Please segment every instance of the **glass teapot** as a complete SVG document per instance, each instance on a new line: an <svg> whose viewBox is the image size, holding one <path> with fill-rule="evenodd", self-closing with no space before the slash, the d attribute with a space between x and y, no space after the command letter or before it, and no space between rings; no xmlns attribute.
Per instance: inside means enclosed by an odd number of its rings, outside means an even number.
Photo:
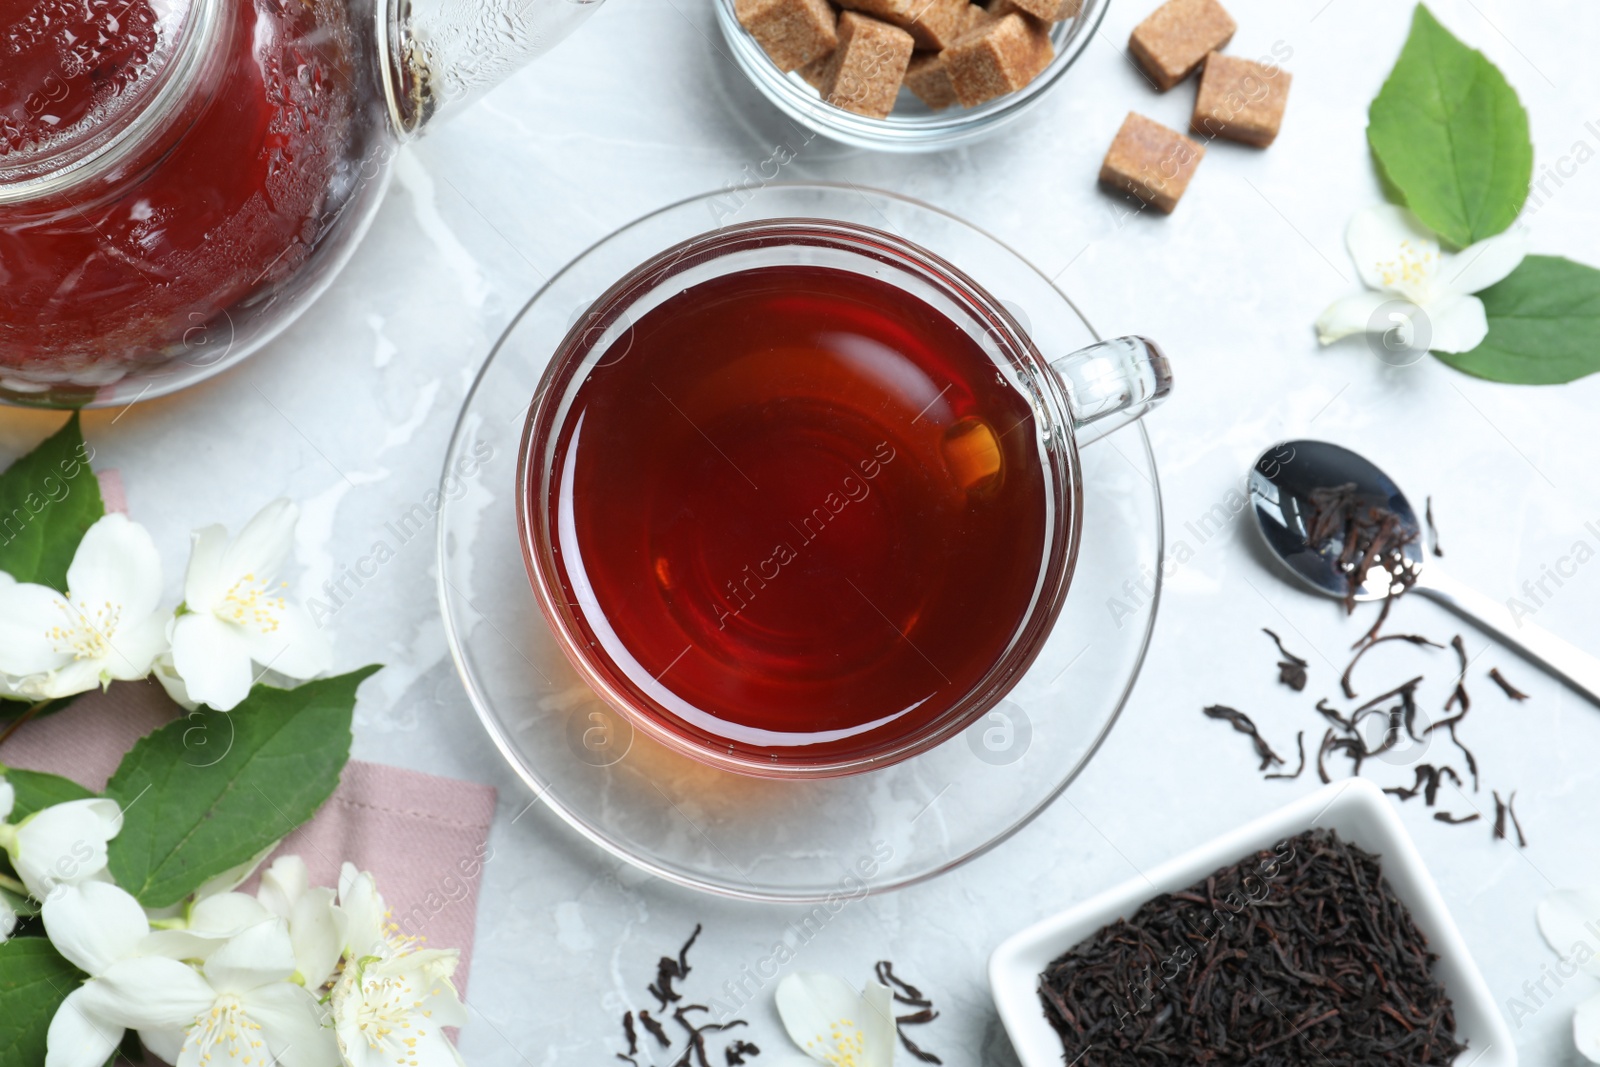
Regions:
<svg viewBox="0 0 1600 1067"><path fill-rule="evenodd" d="M0 0L0 402L51 407L111 406L163 395L220 372L265 345L325 289L370 222L385 189L391 161L400 144L565 37L601 0Z"/></svg>

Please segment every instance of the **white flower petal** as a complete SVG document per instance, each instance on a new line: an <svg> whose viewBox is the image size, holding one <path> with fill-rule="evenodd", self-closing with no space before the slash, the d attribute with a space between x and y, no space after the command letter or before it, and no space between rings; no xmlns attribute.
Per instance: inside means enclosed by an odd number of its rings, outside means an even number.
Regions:
<svg viewBox="0 0 1600 1067"><path fill-rule="evenodd" d="M11 903L8 894L0 891L0 944L4 944L14 931L18 921L18 916Z"/></svg>
<svg viewBox="0 0 1600 1067"><path fill-rule="evenodd" d="M89 880L82 885L61 885L45 899L41 911L48 938L64 958L91 976L101 975L116 963L133 956L139 943L150 931L148 920L136 899L114 884Z"/></svg>
<svg viewBox="0 0 1600 1067"><path fill-rule="evenodd" d="M345 863L340 871L339 902L348 917L346 946L353 957L359 957L381 953L386 945L384 931L386 920L386 905L376 889L374 878L368 873L357 871L351 864Z"/></svg>
<svg viewBox="0 0 1600 1067"><path fill-rule="evenodd" d="M180 1054L185 1034L181 1029L140 1029L138 1033L139 1039L148 1052L166 1064L176 1064Z"/></svg>
<svg viewBox="0 0 1600 1067"><path fill-rule="evenodd" d="M1527 252L1527 236L1519 230L1510 230L1471 245L1457 254L1444 256L1438 278L1440 284L1452 292L1464 294L1476 293L1504 279L1520 264Z"/></svg>
<svg viewBox="0 0 1600 1067"><path fill-rule="evenodd" d="M866 1041L866 1052L865 1063L874 1067L891 1067L894 1058L897 1036L897 1031L891 990L887 986L877 982L869 982L864 991L862 999L866 1009L866 1017L861 1021Z"/></svg>
<svg viewBox="0 0 1600 1067"><path fill-rule="evenodd" d="M353 863L346 861L341 864L337 887L340 903L345 904L348 897L354 893L357 879L361 877L362 873Z"/></svg>
<svg viewBox="0 0 1600 1067"><path fill-rule="evenodd" d="M0 775L0 822L3 822L9 818L14 807L15 799L15 791L13 786Z"/></svg>
<svg viewBox="0 0 1600 1067"><path fill-rule="evenodd" d="M186 710L193 711L198 707L198 702L193 700L189 695L186 684L177 671L169 648L168 652L157 659L152 668L152 674L166 692L169 698Z"/></svg>
<svg viewBox="0 0 1600 1067"><path fill-rule="evenodd" d="M218 523L194 531L191 538L191 552L184 583L184 603L192 613L210 614L234 578L224 576L223 565L228 543L227 529Z"/></svg>
<svg viewBox="0 0 1600 1067"><path fill-rule="evenodd" d="M299 515L298 507L288 499L281 498L270 503L247 523L225 553L222 569L230 584L249 575L262 582L275 577L293 547L295 529Z"/></svg>
<svg viewBox="0 0 1600 1067"><path fill-rule="evenodd" d="M1425 309L1431 326L1430 349L1448 353L1462 353L1476 348L1488 334L1488 324L1485 307L1479 297L1468 295L1444 298Z"/></svg>
<svg viewBox="0 0 1600 1067"><path fill-rule="evenodd" d="M122 1039L125 1030L124 1026L99 1018L85 1007L85 990L81 988L70 993L57 1010L48 1027L45 1067L104 1067Z"/></svg>
<svg viewBox="0 0 1600 1067"><path fill-rule="evenodd" d="M414 1051L418 1067L463 1067L464 1062L458 1051L445 1035L441 1026L435 1020L427 1020L434 1023L433 1027L424 1026L423 1031L418 1038Z"/></svg>
<svg viewBox="0 0 1600 1067"><path fill-rule="evenodd" d="M240 629L211 615L191 614L181 617L173 628L172 651L175 669L183 679L189 698L217 710L230 710L246 699L253 681L249 649Z"/></svg>
<svg viewBox="0 0 1600 1067"><path fill-rule="evenodd" d="M118 805L110 800L95 798L68 802L43 809L35 813L17 827L17 852L13 862L18 874L35 898L44 901L56 884L81 882L102 871L106 864L106 843L120 831L122 819Z"/></svg>
<svg viewBox="0 0 1600 1067"><path fill-rule="evenodd" d="M301 857L294 855L286 855L277 858L262 875L257 897L265 907L274 914L285 919L289 918L295 904L310 888L309 870Z"/></svg>
<svg viewBox="0 0 1600 1067"><path fill-rule="evenodd" d="M784 977L775 991L775 1004L787 1032L796 1045L818 1062L855 1062L874 1066L885 1061L871 1057L882 1056L867 1045L869 1023L876 1031L877 1024L870 1016L876 1014L859 993L842 979L828 974L801 972Z"/></svg>
<svg viewBox="0 0 1600 1067"><path fill-rule="evenodd" d="M204 966L205 977L219 993L241 994L271 983L284 981L291 977L296 969L292 945L284 921L275 917L244 930L208 958Z"/></svg>
<svg viewBox="0 0 1600 1067"><path fill-rule="evenodd" d="M454 950L423 950L370 960L363 970L347 969L333 990L331 1000L338 1039L347 1061L355 1067L386 1067L398 1058L422 1067L450 1067L462 1061L443 1033L443 1028L464 1025L467 1016L449 979L460 957ZM394 993L401 989L408 991L402 999Z"/></svg>
<svg viewBox="0 0 1600 1067"><path fill-rule="evenodd" d="M274 915L254 897L244 893L227 892L218 894L199 900L192 910L190 917L190 927L203 932L237 934L273 919Z"/></svg>
<svg viewBox="0 0 1600 1067"><path fill-rule="evenodd" d="M215 992L201 974L186 964L162 957L138 957L115 964L103 975L85 984L80 990L87 1013L130 1028L141 1029L181 1029L191 1024L201 1013L209 1011L216 998Z"/></svg>
<svg viewBox="0 0 1600 1067"><path fill-rule="evenodd" d="M1581 1003L1575 1011L1573 1022L1573 1030L1575 1043L1579 1052L1592 1062L1600 1063L1600 995L1596 995Z"/></svg>
<svg viewBox="0 0 1600 1067"><path fill-rule="evenodd" d="M166 618L153 614L136 623L121 625L109 639L111 650L102 661L103 672L111 679L128 681L141 680L151 673L156 659L168 650Z"/></svg>
<svg viewBox="0 0 1600 1067"><path fill-rule="evenodd" d="M189 927L181 929L157 930L144 939L140 946L143 953L190 961L205 961L243 931L273 918L270 912L253 897L242 893L224 892L200 899L189 912Z"/></svg>
<svg viewBox="0 0 1600 1067"><path fill-rule="evenodd" d="M343 912L334 906L334 893L332 889L319 887L307 891L295 902L289 921L289 933L298 972L308 988L320 988L331 976L341 957L345 940L347 920Z"/></svg>
<svg viewBox="0 0 1600 1067"><path fill-rule="evenodd" d="M1322 313L1316 324L1320 344L1327 345L1348 336L1367 332L1373 316L1382 305L1395 299L1392 294L1368 290L1342 297Z"/></svg>
<svg viewBox="0 0 1600 1067"><path fill-rule="evenodd" d="M261 1027L261 1035L268 1049L284 1067L338 1067L341 1061L334 1033L323 1025L323 1010L313 995L300 987L284 981L253 990L242 997L241 1001L248 1016Z"/></svg>
<svg viewBox="0 0 1600 1067"><path fill-rule="evenodd" d="M90 658L69 662L57 670L23 679L19 689L29 700L53 700L81 694L99 688L104 684L103 671L104 663L101 659Z"/></svg>
<svg viewBox="0 0 1600 1067"><path fill-rule="evenodd" d="M286 603L269 613L273 623L267 628L242 625L252 660L288 677L301 680L309 679L329 670L332 664L332 650L327 638L312 622L303 608L296 604Z"/></svg>
<svg viewBox="0 0 1600 1067"><path fill-rule="evenodd" d="M67 585L72 600L92 613L107 603L120 607L124 622L142 621L157 610L162 588L160 556L148 531L123 515L114 513L101 518L85 533L67 573Z"/></svg>
<svg viewBox="0 0 1600 1067"><path fill-rule="evenodd" d="M1400 293L1418 304L1429 302L1440 261L1440 250L1436 237L1409 210L1390 204L1379 204L1360 210L1352 218L1347 229L1347 244L1364 282L1370 288Z"/></svg>
<svg viewBox="0 0 1600 1067"><path fill-rule="evenodd" d="M273 842L250 859L206 881L195 891L194 896L199 900L230 891L249 879L272 852L276 850L278 842Z"/></svg>
<svg viewBox="0 0 1600 1067"><path fill-rule="evenodd" d="M424 1005L437 1025L458 1027L466 1025L468 1018L452 979L459 965L460 952L455 949L438 950L417 950L403 954L384 966L412 971L415 976L408 981L413 988L427 988Z"/></svg>
<svg viewBox="0 0 1600 1067"><path fill-rule="evenodd" d="M71 653L57 650L56 643L49 635L51 630L76 619L76 615L58 593L43 585L13 583L0 587L0 672L19 678L51 671L71 661Z"/></svg>
<svg viewBox="0 0 1600 1067"><path fill-rule="evenodd" d="M1551 893L1539 903L1536 914L1539 928L1549 947L1564 959L1570 958L1592 976L1600 978L1600 889L1562 890Z"/></svg>
<svg viewBox="0 0 1600 1067"><path fill-rule="evenodd" d="M227 942L229 934L175 928L154 930L141 941L138 947L139 954L143 956L156 956L193 963L204 961Z"/></svg>

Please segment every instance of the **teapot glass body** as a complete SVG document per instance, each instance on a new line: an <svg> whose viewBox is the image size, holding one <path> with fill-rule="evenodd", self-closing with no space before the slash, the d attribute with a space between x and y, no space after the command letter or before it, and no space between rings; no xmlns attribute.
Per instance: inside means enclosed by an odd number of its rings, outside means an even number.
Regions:
<svg viewBox="0 0 1600 1067"><path fill-rule="evenodd" d="M564 34L596 4L562 0L463 5L451 0L251 0L0 0L0 62L10 75L0 84L0 401L52 407L111 406L169 393L219 372L261 348L325 289L371 220L399 145L442 111L467 100ZM488 33L484 22L498 16L520 21L518 32Z"/></svg>

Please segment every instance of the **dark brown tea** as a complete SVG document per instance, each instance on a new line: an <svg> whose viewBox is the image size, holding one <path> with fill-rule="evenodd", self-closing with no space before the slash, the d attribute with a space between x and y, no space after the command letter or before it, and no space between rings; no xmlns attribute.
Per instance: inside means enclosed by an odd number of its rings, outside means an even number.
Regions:
<svg viewBox="0 0 1600 1067"><path fill-rule="evenodd" d="M928 303L882 280L816 265L751 269L692 286L641 316L577 387L550 456L549 524L562 588L611 683L679 735L719 751L792 763L834 763L887 751L922 733L985 683L1016 640L1042 586L1041 569L1058 507L1031 406L972 337Z"/></svg>

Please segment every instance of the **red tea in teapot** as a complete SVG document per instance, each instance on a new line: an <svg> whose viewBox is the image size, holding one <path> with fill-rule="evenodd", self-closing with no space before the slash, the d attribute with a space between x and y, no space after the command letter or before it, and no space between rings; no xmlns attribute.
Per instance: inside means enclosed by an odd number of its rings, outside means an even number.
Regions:
<svg viewBox="0 0 1600 1067"><path fill-rule="evenodd" d="M785 751L786 759L840 760L918 736L976 689L1013 644L1039 590L1042 554L1052 518L1034 411L978 343L952 320L911 293L869 276L818 266L794 265L750 269L691 286L645 313L603 354L571 396L561 431L534 476L550 471L554 558L564 587L616 685L671 730L728 751Z"/></svg>
<svg viewBox="0 0 1600 1067"><path fill-rule="evenodd" d="M345 5L337 0L223 0L217 25L179 102L164 122L123 140L135 146L106 173L0 206L0 379L12 390L63 382L89 389L118 379L134 365L174 358L213 359L252 318L248 308L295 296L280 289L337 219L342 200L359 179L357 112L374 93L358 87L357 52ZM144 0L0 0L0 176L48 172L51 154L96 135L100 124L123 122L174 75L179 5Z"/></svg>

